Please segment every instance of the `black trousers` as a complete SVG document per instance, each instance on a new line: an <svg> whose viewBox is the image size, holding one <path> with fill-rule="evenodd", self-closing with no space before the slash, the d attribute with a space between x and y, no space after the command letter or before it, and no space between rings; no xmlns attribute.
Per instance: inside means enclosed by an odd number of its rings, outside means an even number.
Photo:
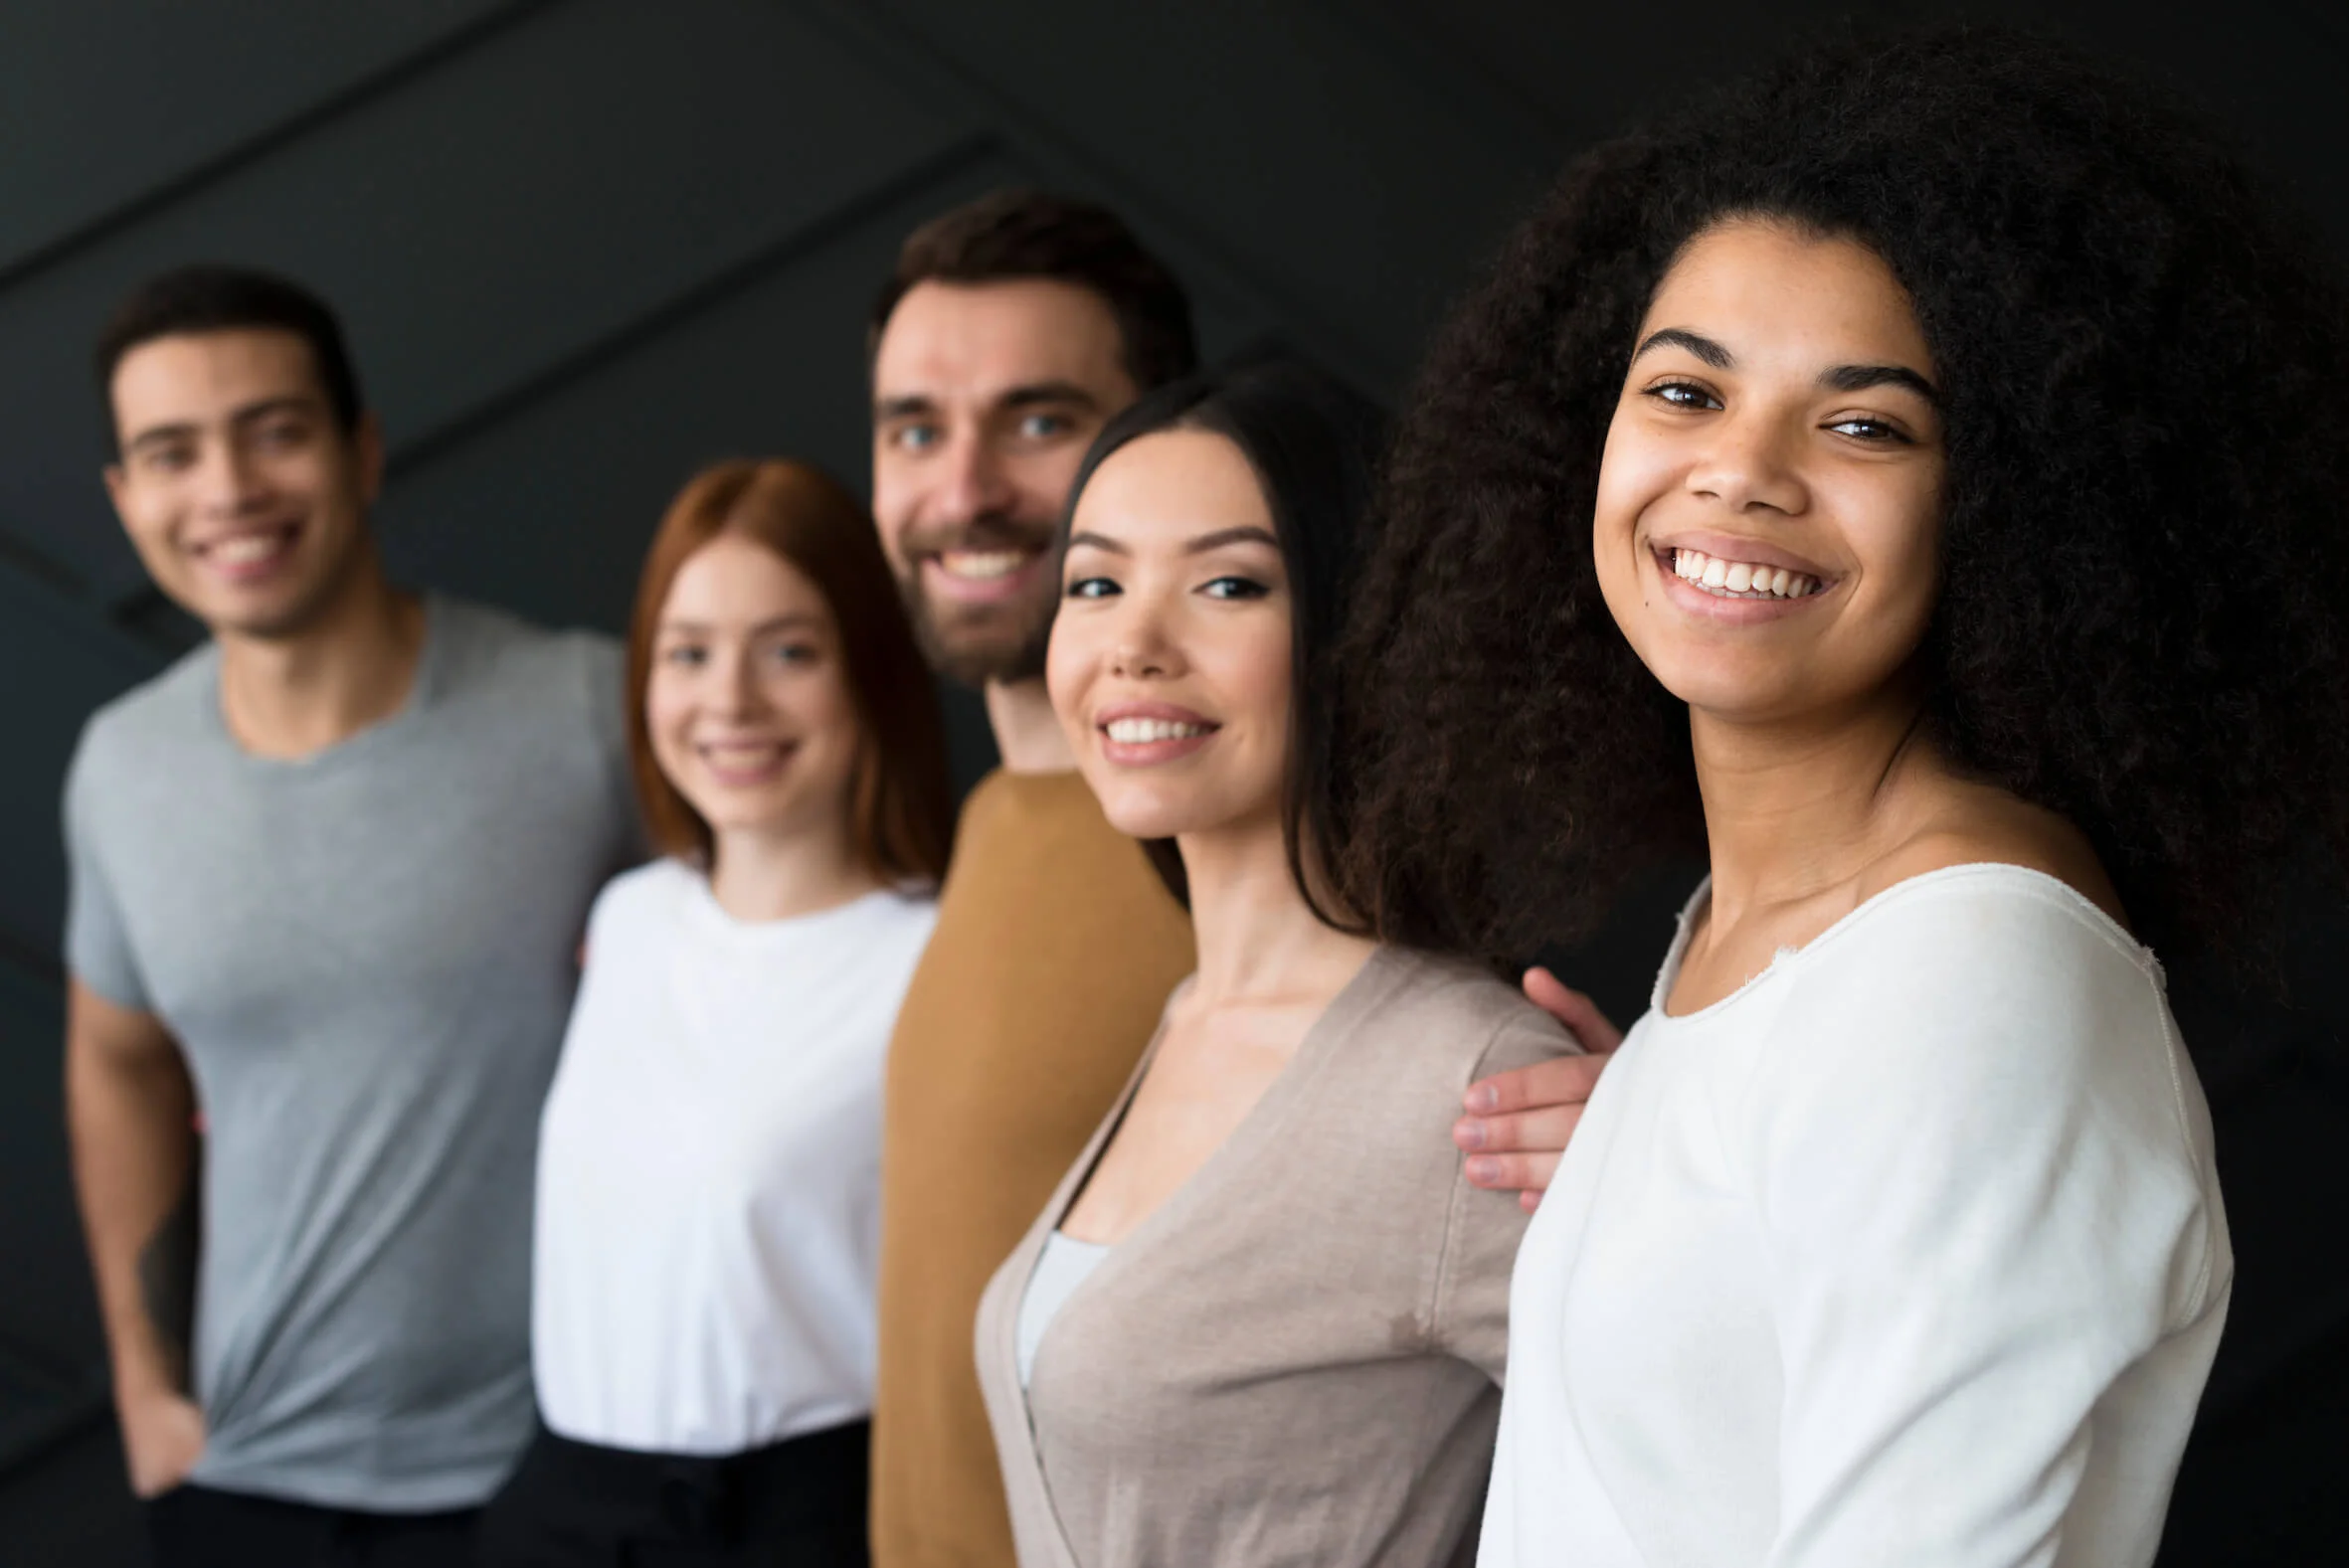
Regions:
<svg viewBox="0 0 2349 1568"><path fill-rule="evenodd" d="M869 1423L857 1422L738 1455L704 1459L610 1449L573 1442L541 1429L481 1521L477 1560L482 1568L865 1568Z"/></svg>
<svg viewBox="0 0 2349 1568"><path fill-rule="evenodd" d="M153 1568L463 1568L470 1563L478 1509L421 1514L389 1514L326 1507L184 1484L150 1501L146 1508Z"/></svg>

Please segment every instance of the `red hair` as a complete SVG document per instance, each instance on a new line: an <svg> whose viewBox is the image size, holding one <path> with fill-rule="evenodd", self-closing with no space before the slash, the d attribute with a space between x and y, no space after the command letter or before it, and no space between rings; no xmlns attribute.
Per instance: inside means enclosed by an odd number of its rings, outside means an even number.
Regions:
<svg viewBox="0 0 2349 1568"><path fill-rule="evenodd" d="M813 465L780 458L719 463L692 478L671 504L648 549L632 619L628 652L628 736L632 774L648 829L660 850L707 861L713 845L709 825L661 772L652 750L645 709L657 627L675 577L688 559L715 538L731 534L756 542L812 581L824 599L837 625L846 682L863 736L851 789L850 833L856 852L875 874L892 883L941 880L951 844L954 811L940 702L864 505L839 483Z"/></svg>

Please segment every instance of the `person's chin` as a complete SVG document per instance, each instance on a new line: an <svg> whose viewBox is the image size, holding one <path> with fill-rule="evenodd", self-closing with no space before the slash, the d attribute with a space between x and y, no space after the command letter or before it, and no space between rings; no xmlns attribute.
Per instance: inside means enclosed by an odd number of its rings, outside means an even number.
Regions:
<svg viewBox="0 0 2349 1568"><path fill-rule="evenodd" d="M1171 840L1194 829L1186 814L1156 809L1143 809L1123 812L1104 811L1114 830L1123 835L1140 841Z"/></svg>
<svg viewBox="0 0 2349 1568"><path fill-rule="evenodd" d="M1105 767L1096 759L1088 759L1084 772L1112 827L1121 834L1141 840L1170 839L1200 828L1203 803L1192 789L1137 782L1125 771Z"/></svg>
<svg viewBox="0 0 2349 1568"><path fill-rule="evenodd" d="M321 617L325 596L316 591L271 595L265 599L239 599L200 606L182 604L215 633L225 632L258 641L283 641L301 636L313 628Z"/></svg>
<svg viewBox="0 0 2349 1568"><path fill-rule="evenodd" d="M976 688L994 682L1011 682L1041 676L1051 617L1048 612L1019 619L1009 614L985 618L961 617L953 625L929 621L922 639L931 664L942 676Z"/></svg>

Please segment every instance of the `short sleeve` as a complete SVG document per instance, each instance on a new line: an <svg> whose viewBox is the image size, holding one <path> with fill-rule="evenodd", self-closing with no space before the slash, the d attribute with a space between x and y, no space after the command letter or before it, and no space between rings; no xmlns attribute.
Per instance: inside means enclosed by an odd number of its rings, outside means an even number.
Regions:
<svg viewBox="0 0 2349 1568"><path fill-rule="evenodd" d="M1530 1220L1514 1193L1489 1191L1471 1186L1460 1169L1465 1157L1455 1163L1434 1319L1438 1341L1448 1353L1479 1368L1497 1385L1502 1384L1507 1360L1509 1296L1516 1254ZM1529 1005L1511 1010L1494 1034L1469 1076L1468 1083L1565 1054L1581 1053L1573 1036L1551 1018Z"/></svg>
<svg viewBox="0 0 2349 1568"><path fill-rule="evenodd" d="M2055 1564L2075 1508L2101 1506L2083 1493L2094 1413L2106 1394L2192 1317L2223 1308L2230 1264L2190 1083L2156 980L2134 952L2050 887L2044 896L1947 891L1884 913L1833 952L1804 955L1749 1093L1753 1188L1768 1252L1784 1375L1779 1523L1772 1568ZM2209 1361L2204 1357L2177 1421L2179 1446Z"/></svg>
<svg viewBox="0 0 2349 1568"><path fill-rule="evenodd" d="M150 999L95 838L91 797L97 764L92 758L90 733L86 731L69 770L63 800L63 828L69 877L64 958L74 977L116 1005L140 1011L151 1010Z"/></svg>

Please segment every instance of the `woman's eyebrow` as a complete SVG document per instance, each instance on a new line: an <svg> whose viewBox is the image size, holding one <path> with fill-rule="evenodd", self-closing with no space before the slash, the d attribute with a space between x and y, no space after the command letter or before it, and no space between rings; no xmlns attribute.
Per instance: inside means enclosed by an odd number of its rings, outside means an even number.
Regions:
<svg viewBox="0 0 2349 1568"><path fill-rule="evenodd" d="M802 625L818 628L822 623L821 616L806 611L789 611L760 621L749 628L752 636L764 635ZM660 634L707 635L716 628L711 622L681 616L663 618L656 626Z"/></svg>
<svg viewBox="0 0 2349 1568"><path fill-rule="evenodd" d="M1667 347L1680 347L1712 368L1726 371L1735 368L1735 358L1724 345L1691 330L1679 328L1665 328L1652 334L1641 343L1633 355L1634 362L1655 349Z"/></svg>
<svg viewBox="0 0 2349 1568"><path fill-rule="evenodd" d="M1198 555L1233 544L1246 543L1259 543L1277 549L1279 544L1272 533L1260 527L1245 525L1212 532L1192 538L1184 546L1184 555Z"/></svg>
<svg viewBox="0 0 2349 1568"><path fill-rule="evenodd" d="M1066 547L1072 549L1080 545L1087 546L1118 555L1131 555L1129 548L1118 540L1094 532L1083 531L1070 534Z"/></svg>
<svg viewBox="0 0 2349 1568"><path fill-rule="evenodd" d="M1937 408L1941 401L1937 390L1922 374L1903 366L1885 364L1852 364L1833 367L1819 377L1819 384L1828 390L1850 393L1885 385L1903 387L1915 393Z"/></svg>

